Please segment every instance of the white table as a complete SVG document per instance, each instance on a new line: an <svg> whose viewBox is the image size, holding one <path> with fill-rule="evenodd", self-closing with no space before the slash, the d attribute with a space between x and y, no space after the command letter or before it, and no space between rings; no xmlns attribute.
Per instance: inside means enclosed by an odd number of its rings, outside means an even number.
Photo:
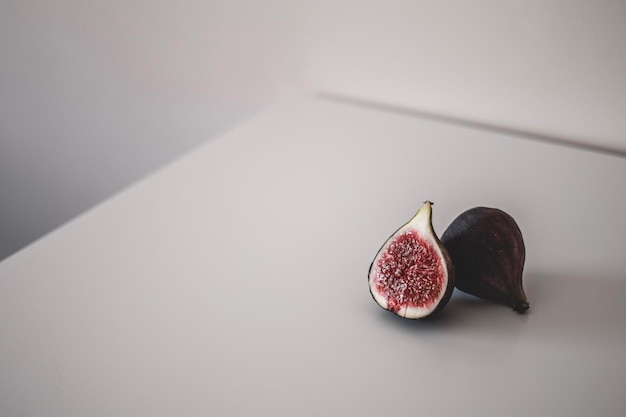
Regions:
<svg viewBox="0 0 626 417"><path fill-rule="evenodd" d="M210 142L88 212L0 264L0 416L382 416L386 415L501 416L626 416L626 191L626 159L613 156L339 103L301 95L281 102L259 117ZM456 215L475 205L498 206L513 215L523 231L527 249L525 287L531 306L527 315L456 292L441 316L433 320L406 321L378 307L369 294L366 274L372 258L387 236L412 216L424 199L434 200L434 228L440 235Z"/></svg>

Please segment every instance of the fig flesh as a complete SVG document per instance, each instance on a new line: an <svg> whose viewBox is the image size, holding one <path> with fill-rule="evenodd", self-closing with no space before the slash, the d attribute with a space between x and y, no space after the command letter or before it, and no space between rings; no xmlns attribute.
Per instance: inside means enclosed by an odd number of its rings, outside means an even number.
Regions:
<svg viewBox="0 0 626 417"><path fill-rule="evenodd" d="M387 239L376 255L370 267L368 277L370 292L374 299L381 307L407 319L419 319L440 311L447 303L454 288L454 269L446 251L433 230L431 202L426 201L410 221L401 227Z"/></svg>
<svg viewBox="0 0 626 417"><path fill-rule="evenodd" d="M497 208L475 207L460 214L450 225L441 237L441 241L446 248L454 264L456 273L456 288L468 294L506 304L519 313L523 313L530 308L522 284L523 269L525 260L525 246L521 232L515 220L507 213Z"/></svg>

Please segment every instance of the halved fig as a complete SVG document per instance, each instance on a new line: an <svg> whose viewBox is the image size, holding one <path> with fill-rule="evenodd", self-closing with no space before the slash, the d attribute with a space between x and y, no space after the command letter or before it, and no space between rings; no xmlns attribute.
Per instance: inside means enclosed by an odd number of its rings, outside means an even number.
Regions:
<svg viewBox="0 0 626 417"><path fill-rule="evenodd" d="M440 242L432 227L432 202L426 201L410 221L398 229L381 247L370 266L368 278L370 291L374 299L381 307L407 319L420 319L440 311L448 302L454 288L454 268L446 250Z"/></svg>

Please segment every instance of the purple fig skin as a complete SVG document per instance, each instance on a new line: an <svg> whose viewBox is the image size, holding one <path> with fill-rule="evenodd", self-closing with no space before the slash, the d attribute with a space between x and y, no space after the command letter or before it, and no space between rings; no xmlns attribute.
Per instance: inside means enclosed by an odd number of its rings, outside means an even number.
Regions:
<svg viewBox="0 0 626 417"><path fill-rule="evenodd" d="M518 313L525 313L530 307L522 285L522 278L525 259L525 246L521 232L515 220L508 214L500 209L483 207L475 207L464 212L455 219L441 237L441 241L450 255L456 271L456 288L469 294L509 305Z"/></svg>

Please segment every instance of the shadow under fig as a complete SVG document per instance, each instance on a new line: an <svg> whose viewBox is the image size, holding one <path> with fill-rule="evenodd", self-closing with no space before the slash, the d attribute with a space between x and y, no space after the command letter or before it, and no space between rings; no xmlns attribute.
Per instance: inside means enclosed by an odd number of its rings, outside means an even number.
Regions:
<svg viewBox="0 0 626 417"><path fill-rule="evenodd" d="M388 311L378 308L377 318L403 331L414 331L418 334L432 333L465 332L492 336L496 338L509 338L521 332L544 335L548 338L553 337L567 337L578 338L582 331L602 337L615 337L626 341L626 299L626 279L619 277L592 277L585 275L563 274L553 274L537 272L528 272L524 278L524 287L531 308L525 313L519 314L509 306L471 296L456 289L446 307L438 314L419 320L409 320L399 317ZM604 335L607 328L611 328L612 333Z"/></svg>
<svg viewBox="0 0 626 417"><path fill-rule="evenodd" d="M418 320L405 319L385 310L379 308L378 317L389 325L397 327L401 329L434 332L464 331L481 329L498 333L504 331L513 331L515 327L526 320L528 313L521 315L513 311L511 307L472 296L455 289L454 293L445 308L437 314Z"/></svg>

